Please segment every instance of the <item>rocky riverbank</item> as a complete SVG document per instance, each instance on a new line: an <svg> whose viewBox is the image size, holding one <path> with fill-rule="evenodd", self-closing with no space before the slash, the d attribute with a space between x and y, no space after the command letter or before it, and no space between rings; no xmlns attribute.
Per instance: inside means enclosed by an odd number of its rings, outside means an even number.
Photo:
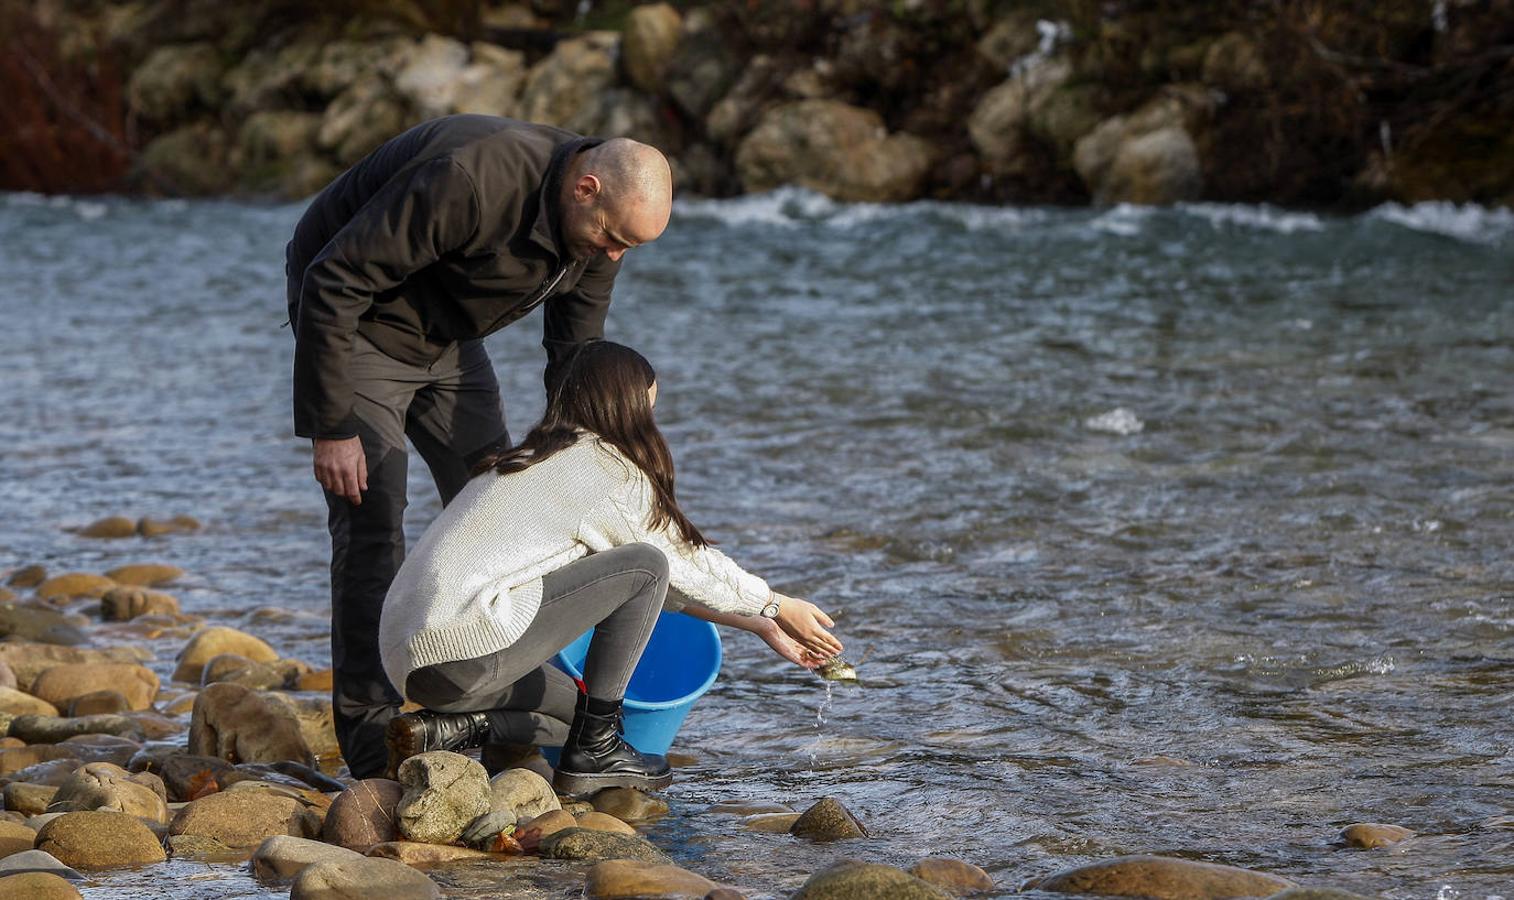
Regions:
<svg viewBox="0 0 1514 900"><path fill-rule="evenodd" d="M170 858L245 865L259 882L301 898L482 896L506 883L555 896L581 887L586 897L740 898L753 886L722 884L680 866L642 833L670 810L661 799L628 789L607 789L584 802L555 795L550 770L538 752L504 761L433 751L402 764L397 780L348 778L331 728L330 672L284 656L261 638L182 610L168 589L185 574L176 565L137 562L104 572L50 573L36 564L9 570L0 593L0 840L0 897L77 897L80 879L108 879L112 870L165 864ZM933 855L907 869L847 858L866 851L870 831L836 798L793 798L788 802L716 803L707 814L732 818L734 828L836 846L835 862L811 874L792 896L812 900L932 898L1014 890L971 863ZM1165 898L1216 896L1349 900L1351 893L1300 888L1281 876L1168 857L1130 855L1060 872L1021 887L1050 892ZM156 555L200 525L190 517L160 520L111 517L75 532L106 541L145 541ZM1342 831L1340 844L1365 849L1388 847L1414 836L1398 826L1361 823ZM158 660L144 644L178 644L174 660Z"/></svg>
<svg viewBox="0 0 1514 900"><path fill-rule="evenodd" d="M189 194L308 195L383 140L417 121L458 111L514 116L604 136L633 136L662 148L673 159L681 193L722 196L796 183L847 201L895 202L926 198L1027 203L1234 201L1341 207L1432 200L1514 205L1514 18L1507 2L1356 2L1259 8L1239 0L1207 5L828 0L806 4L761 0L736 4L512 3L489 6L461 0L414 4L218 4L196 0L69 0L22 5L12 1L5 16L11 36L0 80L11 97L0 188L54 191L114 189Z"/></svg>

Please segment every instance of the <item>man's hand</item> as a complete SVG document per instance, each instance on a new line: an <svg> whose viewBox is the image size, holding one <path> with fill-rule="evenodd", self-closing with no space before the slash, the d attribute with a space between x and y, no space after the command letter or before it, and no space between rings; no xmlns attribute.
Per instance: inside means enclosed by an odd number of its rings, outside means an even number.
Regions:
<svg viewBox="0 0 1514 900"><path fill-rule="evenodd" d="M367 472L365 456L359 436L346 439L331 440L314 438L314 474L317 481L328 491L346 499L354 505L361 505L361 492L367 491Z"/></svg>
<svg viewBox="0 0 1514 900"><path fill-rule="evenodd" d="M843 649L842 643L825 629L835 626L833 620L815 605L808 601L775 593L774 597L781 603L775 620L784 633L810 654L823 660L839 654Z"/></svg>

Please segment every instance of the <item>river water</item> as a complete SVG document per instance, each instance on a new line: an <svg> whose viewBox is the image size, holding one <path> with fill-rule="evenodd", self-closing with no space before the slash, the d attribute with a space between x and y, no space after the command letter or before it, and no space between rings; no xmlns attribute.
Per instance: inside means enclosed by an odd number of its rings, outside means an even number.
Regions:
<svg viewBox="0 0 1514 900"><path fill-rule="evenodd" d="M743 634L727 635L723 678L693 712L675 749L692 757L666 795L673 812L648 832L683 865L761 897L786 896L811 872L844 855L902 865L936 852L983 865L1007 894L1034 876L1122 853L1160 853L1258 868L1298 880L1394 898L1514 898L1514 393L1514 213L1448 206L1386 207L1348 218L1236 206L1092 210L842 206L803 192L681 204L665 237L627 257L609 335L643 349L660 371L659 416L674 448L685 508L730 554L780 587L832 610L863 682L832 690ZM133 560L174 562L191 573L174 591L189 610L261 634L287 655L327 663L325 513L287 409L292 348L283 313L282 250L300 206L0 197L0 485L0 569L31 562L94 572ZM715 803L781 801L802 809L823 794L837 796L871 828L871 839L832 846L749 832ZM179 862L91 881L90 897L275 896L232 867ZM489 339L517 438L540 410L538 316ZM456 896L536 896L574 896L578 879L467 868L439 877ZM203 532L158 540L88 541L63 529L115 514L198 516ZM1340 827L1359 820L1404 824L1420 836L1391 850L1351 851L1333 844ZM413 464L410 530L415 537L439 507L422 465ZM153 643L165 682L179 638Z"/></svg>

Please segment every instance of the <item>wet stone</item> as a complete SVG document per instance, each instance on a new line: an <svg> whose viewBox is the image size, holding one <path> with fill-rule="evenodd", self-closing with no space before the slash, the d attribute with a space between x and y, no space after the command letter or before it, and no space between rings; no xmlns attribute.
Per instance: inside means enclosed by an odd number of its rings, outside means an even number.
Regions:
<svg viewBox="0 0 1514 900"><path fill-rule="evenodd" d="M31 564L17 569L11 573L6 582L9 586L17 588L32 588L44 582L47 576L47 569L41 565Z"/></svg>
<svg viewBox="0 0 1514 900"><path fill-rule="evenodd" d="M76 533L82 537L110 539L130 537L136 534L136 523L129 518L122 516L108 516L94 521L78 529Z"/></svg>
<svg viewBox="0 0 1514 900"><path fill-rule="evenodd" d="M672 864L672 860L652 844L639 836L635 836L595 831L575 827L559 831L543 838L539 848L541 857L552 859L579 859L586 860L629 859L661 864Z"/></svg>
<svg viewBox="0 0 1514 900"><path fill-rule="evenodd" d="M609 900L627 900L647 897L670 898L704 898L715 885L712 881L697 874L673 865L648 863L630 860L606 860L595 864L589 871L585 888L585 897Z"/></svg>
<svg viewBox="0 0 1514 900"><path fill-rule="evenodd" d="M565 810L558 809L546 812L534 817L520 821L517 825L517 833L522 834L534 830L542 838L568 828L579 827L577 820L573 815Z"/></svg>
<svg viewBox="0 0 1514 900"><path fill-rule="evenodd" d="M63 863L78 869L94 869L147 864L164 861L166 856L157 836L145 825L133 816L118 812L96 811L68 812L47 823L38 833L36 848L50 853Z"/></svg>
<svg viewBox="0 0 1514 900"><path fill-rule="evenodd" d="M142 747L139 743L128 738L103 734L88 734L68 738L55 746L68 750L84 762L108 762L124 768L133 755Z"/></svg>
<svg viewBox="0 0 1514 900"><path fill-rule="evenodd" d="M75 736L89 734L109 734L140 741L145 739L144 731L138 723L122 715L95 715L73 718L32 715L21 715L11 721L9 734L31 744L55 744Z"/></svg>
<svg viewBox="0 0 1514 900"><path fill-rule="evenodd" d="M300 725L293 715L261 695L239 685L219 683L208 686L197 695L193 708L188 738L188 749L191 755L214 756L233 762L272 762L282 760L294 760L307 765L313 764L314 757L301 732Z"/></svg>
<svg viewBox="0 0 1514 900"><path fill-rule="evenodd" d="M1414 836L1414 832L1398 825L1374 823L1358 823L1347 826L1340 833L1340 838L1347 846L1362 849L1377 849L1394 845Z"/></svg>
<svg viewBox="0 0 1514 900"><path fill-rule="evenodd" d="M80 767L67 782L61 785L47 807L46 812L70 812L94 810L116 811L160 823L168 823L168 814L161 781L155 776L145 773L134 775L111 763L97 762Z"/></svg>
<svg viewBox="0 0 1514 900"><path fill-rule="evenodd" d="M0 823L0 858L6 857L10 855L32 849L35 843L36 834L35 830L20 823L6 821Z"/></svg>
<svg viewBox="0 0 1514 900"><path fill-rule="evenodd" d="M177 835L170 834L165 841L168 854L174 858L187 859L194 859L206 862L222 862L237 861L249 858L248 848L233 848L212 837L197 834L191 835L187 834Z"/></svg>
<svg viewBox="0 0 1514 900"><path fill-rule="evenodd" d="M0 873L0 898L12 898L28 900L72 900L83 897L70 882L56 875L43 872L32 872L6 876Z"/></svg>
<svg viewBox="0 0 1514 900"><path fill-rule="evenodd" d="M236 654L256 662L271 662L278 659L278 655L267 643L252 635L224 626L210 626L195 633L178 656L176 669L173 677L175 681L199 682L205 666L212 658L227 653Z"/></svg>
<svg viewBox="0 0 1514 900"><path fill-rule="evenodd" d="M321 829L321 818L299 799L249 790L214 793L191 802L177 812L170 824L170 835L196 835L212 838L231 848L253 848L269 837L282 834L305 838L317 838Z"/></svg>
<svg viewBox="0 0 1514 900"><path fill-rule="evenodd" d="M446 751L433 751L406 759L399 767L399 781L405 791L395 809L400 833L407 839L427 843L449 844L457 841L465 828L477 817L490 811L490 784L484 767L473 759Z"/></svg>
<svg viewBox="0 0 1514 900"><path fill-rule="evenodd" d="M1275 876L1228 866L1157 856L1127 856L1070 869L1049 876L1034 886L1040 891L1127 896L1145 896L1160 900L1175 900L1192 896L1215 897L1238 897L1267 896L1294 886L1292 882Z"/></svg>
<svg viewBox="0 0 1514 900"><path fill-rule="evenodd" d="M250 867L255 877L264 881L279 881L295 878L305 867L319 862L360 859L361 855L345 848L334 846L315 840L304 839L286 835L276 835L266 839L251 856Z"/></svg>
<svg viewBox="0 0 1514 900"><path fill-rule="evenodd" d="M386 900L432 900L441 896L438 887L430 878L407 865L390 859L366 857L353 861L348 860L320 862L303 869L295 880L290 896L291 900L367 900L380 896Z"/></svg>
<svg viewBox="0 0 1514 900"><path fill-rule="evenodd" d="M960 895L993 890L995 885L988 873L976 865L953 859L941 857L929 857L919 861L908 870L910 874L951 894Z"/></svg>
<svg viewBox="0 0 1514 900"><path fill-rule="evenodd" d="M835 798L825 797L815 803L795 820L790 829L790 834L815 841L828 841L868 836L865 827Z"/></svg>
<svg viewBox="0 0 1514 900"><path fill-rule="evenodd" d="M513 820L530 818L562 807L549 782L538 773L525 768L511 768L503 771L490 780L490 811L508 813Z"/></svg>
<svg viewBox="0 0 1514 900"><path fill-rule="evenodd" d="M377 858L391 859L416 868L464 860L490 860L506 858L502 855L462 847L405 841L392 841L378 844L369 848L366 855Z"/></svg>
<svg viewBox="0 0 1514 900"><path fill-rule="evenodd" d="M576 827L597 831L632 835L636 834L635 829L627 823L611 815L595 811L584 814L576 819Z"/></svg>
<svg viewBox="0 0 1514 900"><path fill-rule="evenodd" d="M144 710L150 707L159 689L159 679L151 670L139 664L123 663L60 664L42 672L31 685L30 693L60 708L66 708L74 698L106 691L118 692L124 699L129 710Z"/></svg>
<svg viewBox="0 0 1514 900"><path fill-rule="evenodd" d="M59 715L59 710L51 703L10 687L0 687L0 710L14 716L28 714L55 716Z"/></svg>
<svg viewBox="0 0 1514 900"><path fill-rule="evenodd" d="M1294 887L1269 896L1264 900L1371 900L1371 898L1343 890L1331 888L1301 887Z"/></svg>
<svg viewBox="0 0 1514 900"><path fill-rule="evenodd" d="M104 574L118 584L139 587L154 587L177 580L185 574L180 567L163 564L132 564L118 567L109 570Z"/></svg>
<svg viewBox="0 0 1514 900"><path fill-rule="evenodd" d="M78 759L70 749L46 744L0 749L0 776L10 776L38 763L61 759Z"/></svg>
<svg viewBox="0 0 1514 900"><path fill-rule="evenodd" d="M945 900L952 896L939 888L927 883L904 871L891 866L848 860L843 860L813 874L793 896L793 900L873 900L884 897L894 900Z"/></svg>
<svg viewBox="0 0 1514 900"><path fill-rule="evenodd" d="M62 645L74 645L84 642L86 636L71 617L55 610L19 605L15 603L0 603L0 637Z"/></svg>
<svg viewBox="0 0 1514 900"><path fill-rule="evenodd" d="M785 813L762 813L746 817L743 821L743 826L748 830L761 833L789 833L800 816L796 811Z"/></svg>
<svg viewBox="0 0 1514 900"><path fill-rule="evenodd" d="M144 616L177 616L181 613L179 601L170 594L138 587L121 586L110 589L101 598L101 617L106 621L128 621Z"/></svg>
<svg viewBox="0 0 1514 900"><path fill-rule="evenodd" d="M99 574L80 572L72 572L51 577L37 586L35 592L37 597L46 600L63 600L79 597L87 597L98 599L117 584L112 579Z"/></svg>
<svg viewBox="0 0 1514 900"><path fill-rule="evenodd" d="M0 876L8 876L28 872L42 872L49 873L68 880L80 880L84 877L77 871L59 860L51 854L42 850L33 849L6 856L0 860Z"/></svg>
<svg viewBox="0 0 1514 900"><path fill-rule="evenodd" d="M657 819L667 814L668 806L662 799L632 788L617 787L600 790L590 799L595 810L610 815L627 822L645 822Z"/></svg>
<svg viewBox="0 0 1514 900"><path fill-rule="evenodd" d="M333 802L323 823L322 840L357 851L363 851L376 844L396 840L399 836L394 810L405 790L398 782L376 778L362 780L338 796Z"/></svg>

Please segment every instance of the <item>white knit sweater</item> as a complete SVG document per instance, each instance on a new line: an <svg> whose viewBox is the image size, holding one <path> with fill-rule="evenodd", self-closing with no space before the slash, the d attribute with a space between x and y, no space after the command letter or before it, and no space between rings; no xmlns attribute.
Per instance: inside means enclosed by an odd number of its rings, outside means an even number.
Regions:
<svg viewBox="0 0 1514 900"><path fill-rule="evenodd" d="M655 531L648 526L655 496L652 485L638 467L609 444L586 432L574 445L521 472L508 475L486 473L471 480L429 526L396 575L384 602L379 634L382 664L393 685L403 694L409 673L424 666L488 655L513 645L535 617L542 597L542 576L592 552L642 541L662 549L669 561L670 583L684 598L718 611L757 615L769 597L768 585L712 547L689 548L673 526Z"/></svg>

